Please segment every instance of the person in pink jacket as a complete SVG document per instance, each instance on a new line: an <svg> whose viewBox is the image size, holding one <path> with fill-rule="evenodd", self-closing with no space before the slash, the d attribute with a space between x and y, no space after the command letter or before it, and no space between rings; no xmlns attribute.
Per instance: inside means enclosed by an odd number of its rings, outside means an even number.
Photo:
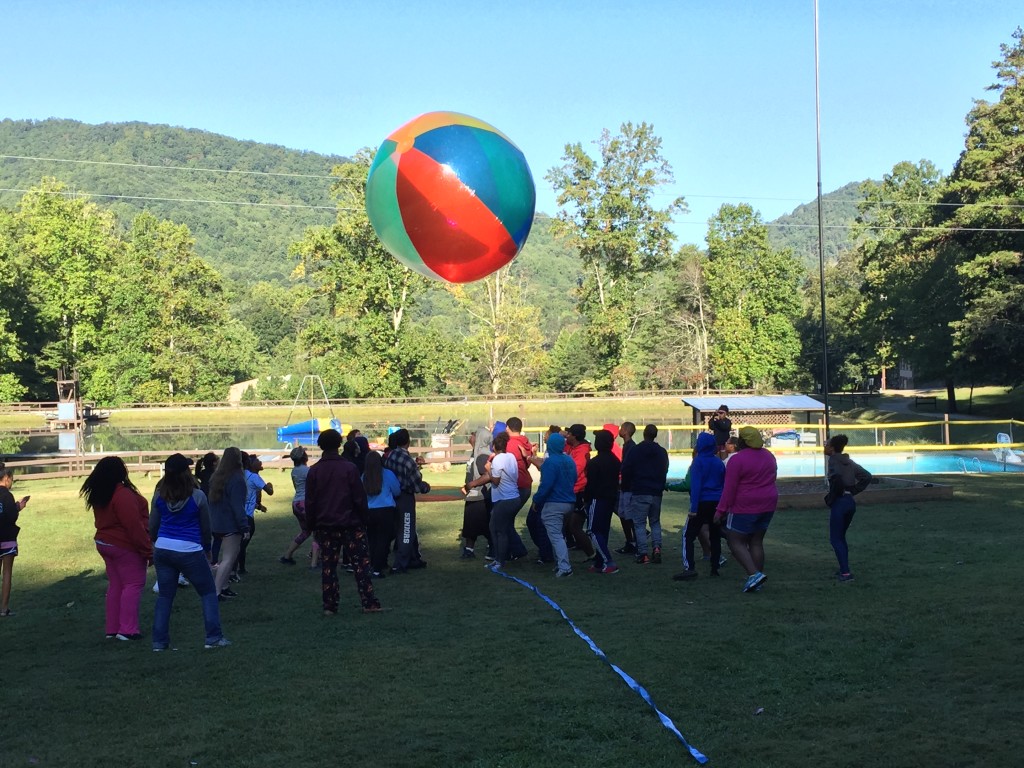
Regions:
<svg viewBox="0 0 1024 768"><path fill-rule="evenodd" d="M738 450L727 463L722 495L717 507L715 521L720 523L724 518L729 546L737 562L746 570L748 576L743 592L758 591L768 578L764 573L764 552L763 541L777 506L778 499L776 459L772 453L763 447L763 439L756 428L748 426L739 430Z"/></svg>

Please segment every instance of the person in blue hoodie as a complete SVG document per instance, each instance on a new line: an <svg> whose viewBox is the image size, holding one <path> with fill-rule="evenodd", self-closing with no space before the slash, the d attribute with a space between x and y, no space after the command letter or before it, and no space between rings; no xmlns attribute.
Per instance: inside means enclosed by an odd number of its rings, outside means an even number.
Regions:
<svg viewBox="0 0 1024 768"><path fill-rule="evenodd" d="M565 538L562 534L563 528L569 516L575 510L576 496L574 488L577 480L577 472L575 463L565 452L565 438L559 433L549 435L547 442L547 456L540 468L540 483L533 499L536 506L541 509L541 518L551 543L557 565L555 577L571 576L572 572Z"/></svg>
<svg viewBox="0 0 1024 768"><path fill-rule="evenodd" d="M687 580L697 577L694 556L694 542L703 526L708 525L711 551L711 576L717 576L721 557L721 541L719 525L714 522L715 511L722 494L726 464L718 457L715 436L705 431L697 436L696 453L689 470L690 511L683 532L683 571L673 576L673 580Z"/></svg>

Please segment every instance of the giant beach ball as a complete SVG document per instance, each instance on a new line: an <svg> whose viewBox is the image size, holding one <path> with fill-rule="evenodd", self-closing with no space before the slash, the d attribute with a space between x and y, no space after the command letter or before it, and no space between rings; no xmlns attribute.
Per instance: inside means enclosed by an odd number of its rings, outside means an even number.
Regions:
<svg viewBox="0 0 1024 768"><path fill-rule="evenodd" d="M526 242L533 220L536 197L534 182L523 153L503 133L482 120L454 112L431 112L413 119L390 134L377 151L366 183L366 207L369 220L385 248L399 261L427 277L457 283L473 282L490 274L512 261Z"/></svg>

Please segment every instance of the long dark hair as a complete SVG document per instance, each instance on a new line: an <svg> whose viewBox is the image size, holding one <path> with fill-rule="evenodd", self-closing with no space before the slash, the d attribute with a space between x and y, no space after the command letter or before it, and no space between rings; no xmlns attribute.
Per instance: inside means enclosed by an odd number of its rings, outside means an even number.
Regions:
<svg viewBox="0 0 1024 768"><path fill-rule="evenodd" d="M108 456L100 459L90 474L83 483L78 494L85 499L86 508L94 510L103 507L109 504L118 485L123 485L137 493L137 489L129 479L127 468L123 460L117 456Z"/></svg>
<svg viewBox="0 0 1024 768"><path fill-rule="evenodd" d="M367 496L375 496L381 493L383 489L383 467L381 458L379 453L372 450L366 455L363 476L363 483Z"/></svg>
<svg viewBox="0 0 1024 768"><path fill-rule="evenodd" d="M189 469L186 468L178 472L166 473L158 482L155 489L157 494L167 502L176 502L188 499L198 486L197 480Z"/></svg>
<svg viewBox="0 0 1024 768"><path fill-rule="evenodd" d="M223 497L228 480L234 474L242 471L242 452L236 447L228 447L225 451L210 480L210 501L215 502L220 501Z"/></svg>

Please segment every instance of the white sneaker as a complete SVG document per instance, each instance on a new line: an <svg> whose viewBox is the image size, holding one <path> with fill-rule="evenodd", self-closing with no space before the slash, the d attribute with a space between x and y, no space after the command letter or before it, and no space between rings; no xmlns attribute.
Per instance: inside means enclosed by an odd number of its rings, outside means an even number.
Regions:
<svg viewBox="0 0 1024 768"><path fill-rule="evenodd" d="M204 645L204 649L210 649L229 646L232 644L227 638L223 637L214 643L208 643Z"/></svg>

